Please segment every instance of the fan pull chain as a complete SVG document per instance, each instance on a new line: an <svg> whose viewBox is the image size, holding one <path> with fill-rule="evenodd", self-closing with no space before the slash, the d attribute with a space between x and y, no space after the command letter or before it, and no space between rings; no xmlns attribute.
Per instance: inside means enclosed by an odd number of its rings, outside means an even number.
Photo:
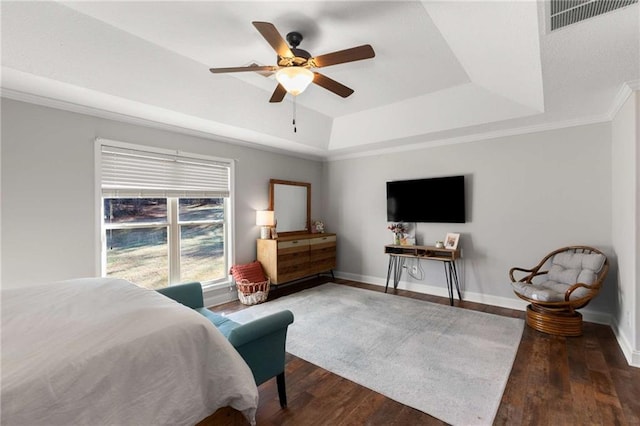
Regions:
<svg viewBox="0 0 640 426"><path fill-rule="evenodd" d="M293 118L292 122L294 133L298 132L297 131L296 122L296 96L293 96Z"/></svg>

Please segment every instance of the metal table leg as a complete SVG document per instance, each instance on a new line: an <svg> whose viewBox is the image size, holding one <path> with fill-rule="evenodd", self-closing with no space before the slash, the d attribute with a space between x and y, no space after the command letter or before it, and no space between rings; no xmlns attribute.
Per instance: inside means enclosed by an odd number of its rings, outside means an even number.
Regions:
<svg viewBox="0 0 640 426"><path fill-rule="evenodd" d="M390 255L386 282L385 289L385 293L387 293L390 278L393 274L393 286L396 290L401 279L402 273L404 268L405 258L400 256L396 256Z"/></svg>
<svg viewBox="0 0 640 426"><path fill-rule="evenodd" d="M455 261L444 261L445 273L450 302L450 305L453 306L454 297L453 290L453 285L455 285L459 300L462 301L461 293L460 291L457 270L455 263Z"/></svg>
<svg viewBox="0 0 640 426"><path fill-rule="evenodd" d="M450 262L448 261L444 261L443 266L445 270L445 275L450 303L451 306L453 306L453 293L451 272L450 265L449 267Z"/></svg>
<svg viewBox="0 0 640 426"><path fill-rule="evenodd" d="M458 295L460 301L462 301L462 299L460 291L458 276L455 261L452 261L451 264L452 264L452 268L454 281Z"/></svg>
<svg viewBox="0 0 640 426"><path fill-rule="evenodd" d="M387 293L389 282L390 277L392 269L395 264L395 256L391 256L390 254L389 258L389 262L387 275L385 289L385 293Z"/></svg>

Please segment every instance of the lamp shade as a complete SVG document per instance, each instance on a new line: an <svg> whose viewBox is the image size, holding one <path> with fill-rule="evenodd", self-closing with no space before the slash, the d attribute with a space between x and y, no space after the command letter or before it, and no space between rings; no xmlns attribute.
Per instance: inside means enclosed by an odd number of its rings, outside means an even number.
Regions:
<svg viewBox="0 0 640 426"><path fill-rule="evenodd" d="M274 211L266 210L262 210L264 211L256 211L256 225L261 226L272 226L275 224L275 220Z"/></svg>
<svg viewBox="0 0 640 426"><path fill-rule="evenodd" d="M291 66L289 67L281 68L276 73L276 80L285 88L287 92L294 96L296 96L304 91L313 80L315 75L309 69L298 66Z"/></svg>

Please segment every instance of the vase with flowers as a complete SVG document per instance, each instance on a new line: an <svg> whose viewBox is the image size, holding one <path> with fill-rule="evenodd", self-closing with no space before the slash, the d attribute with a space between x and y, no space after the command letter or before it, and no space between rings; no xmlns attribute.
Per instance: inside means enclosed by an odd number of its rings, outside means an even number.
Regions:
<svg viewBox="0 0 640 426"><path fill-rule="evenodd" d="M388 226L388 229L392 231L394 236L393 244L398 245L400 244L401 240L404 236L404 235L407 231L407 228L405 224L401 223L395 223Z"/></svg>

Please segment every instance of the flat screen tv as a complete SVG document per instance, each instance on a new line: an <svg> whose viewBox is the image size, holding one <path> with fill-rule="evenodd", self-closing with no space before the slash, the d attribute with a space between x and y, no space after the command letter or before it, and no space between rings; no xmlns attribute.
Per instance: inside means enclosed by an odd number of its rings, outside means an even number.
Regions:
<svg viewBox="0 0 640 426"><path fill-rule="evenodd" d="M465 199L464 176L443 177L386 182L387 206L387 221L394 222L465 223Z"/></svg>

